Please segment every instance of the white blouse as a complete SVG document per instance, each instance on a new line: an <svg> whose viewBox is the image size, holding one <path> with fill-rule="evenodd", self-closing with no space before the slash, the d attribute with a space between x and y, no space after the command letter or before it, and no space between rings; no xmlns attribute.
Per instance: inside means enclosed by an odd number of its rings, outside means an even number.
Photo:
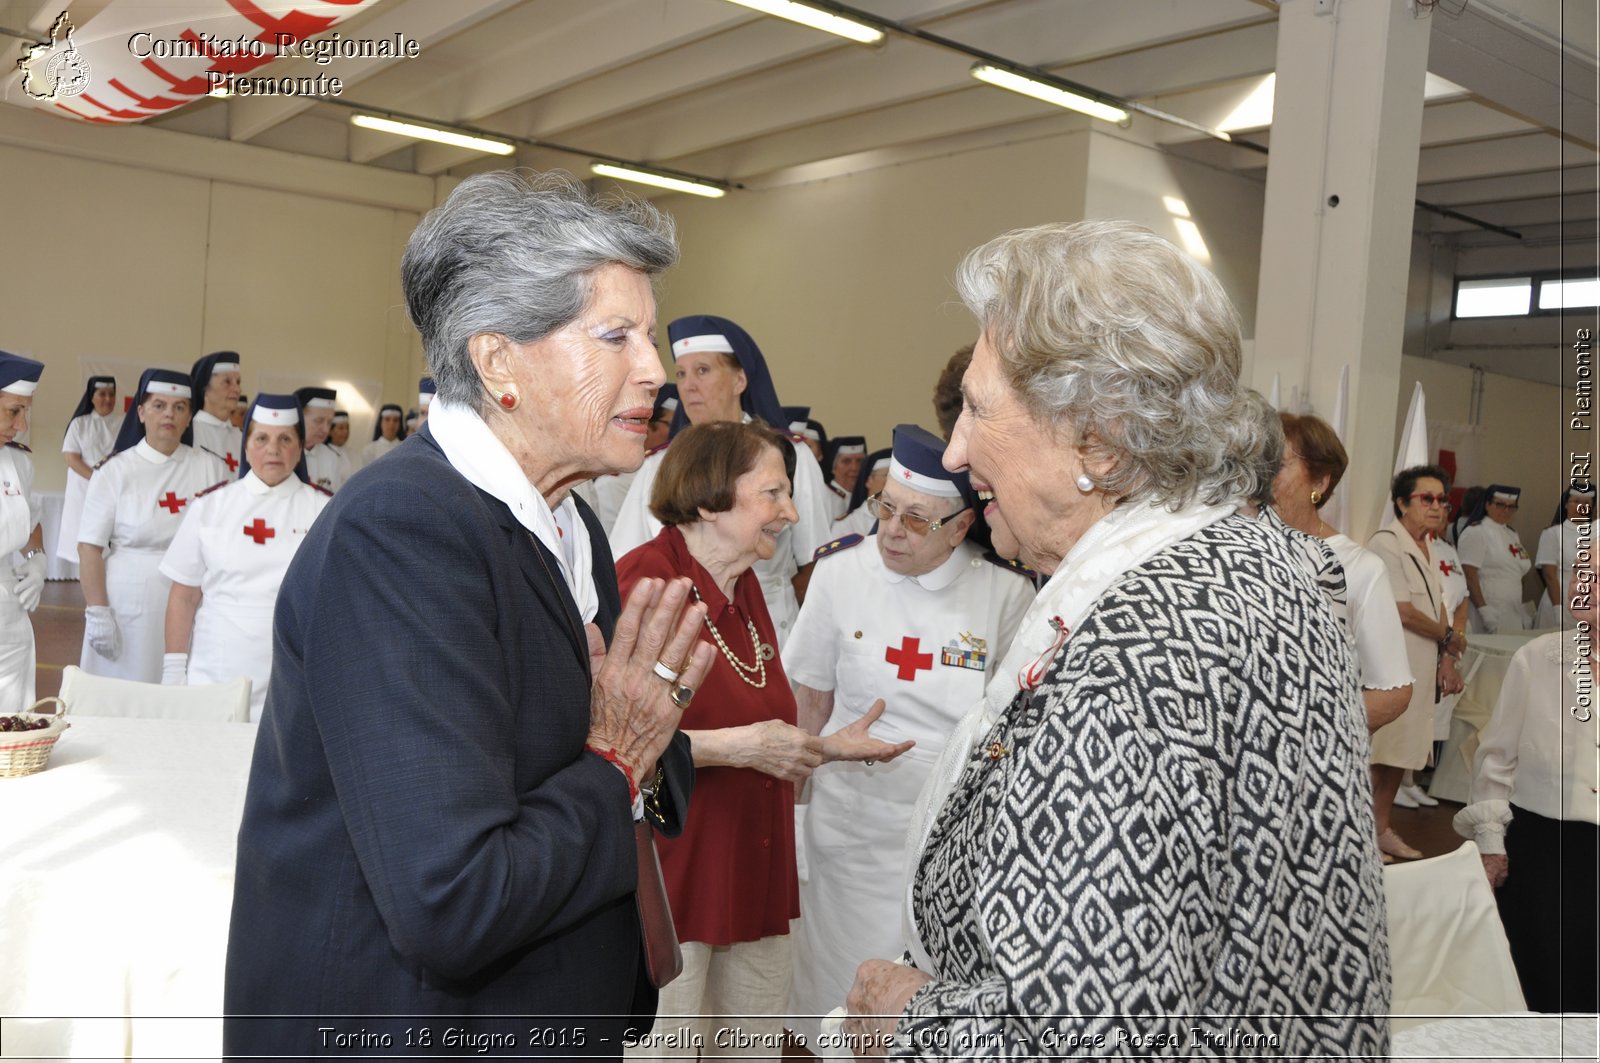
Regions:
<svg viewBox="0 0 1600 1063"><path fill-rule="evenodd" d="M1496 707L1479 740L1469 804L1455 819L1457 832L1475 839L1482 853L1504 854L1504 833L1511 816L1509 802L1548 819L1600 824L1600 741L1597 737L1595 662L1577 657L1570 633L1553 632L1530 641L1517 652L1508 669Z"/></svg>
<svg viewBox="0 0 1600 1063"><path fill-rule="evenodd" d="M103 460L111 453L125 417L123 412L115 412L103 417L93 410L74 419L69 423L61 448L63 453L77 453L91 468Z"/></svg>
<svg viewBox="0 0 1600 1063"><path fill-rule="evenodd" d="M79 542L102 547L152 551L165 550L177 531L184 509L198 492L227 479L226 466L214 455L180 444L169 457L142 441L108 461L90 482L79 527Z"/></svg>

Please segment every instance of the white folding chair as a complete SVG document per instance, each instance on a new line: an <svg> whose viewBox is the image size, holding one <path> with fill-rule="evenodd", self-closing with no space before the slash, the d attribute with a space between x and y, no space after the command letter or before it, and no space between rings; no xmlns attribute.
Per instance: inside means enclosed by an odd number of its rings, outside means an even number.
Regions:
<svg viewBox="0 0 1600 1063"><path fill-rule="evenodd" d="M251 679L244 677L225 683L190 686L171 686L96 676L70 665L63 670L60 695L72 713L78 715L132 717L224 722L249 722Z"/></svg>
<svg viewBox="0 0 1600 1063"><path fill-rule="evenodd" d="M1497 908L1476 844L1467 840L1455 851L1441 857L1387 866L1384 873L1393 986L1393 1028L1397 1031L1440 1015L1475 1015L1526 1012L1526 1007Z"/></svg>

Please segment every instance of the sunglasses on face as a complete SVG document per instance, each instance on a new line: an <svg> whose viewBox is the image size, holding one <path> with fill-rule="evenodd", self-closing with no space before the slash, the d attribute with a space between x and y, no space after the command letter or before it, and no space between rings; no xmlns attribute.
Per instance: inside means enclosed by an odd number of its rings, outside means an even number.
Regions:
<svg viewBox="0 0 1600 1063"><path fill-rule="evenodd" d="M1419 503L1424 506L1445 505L1448 501L1448 495L1420 492L1409 495L1410 500Z"/></svg>

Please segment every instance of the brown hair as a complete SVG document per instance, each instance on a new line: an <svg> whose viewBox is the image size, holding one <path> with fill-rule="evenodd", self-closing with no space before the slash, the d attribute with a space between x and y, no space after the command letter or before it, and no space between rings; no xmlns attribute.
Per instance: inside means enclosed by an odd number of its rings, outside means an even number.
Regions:
<svg viewBox="0 0 1600 1063"><path fill-rule="evenodd" d="M1315 506L1320 509L1332 495L1348 466L1348 454L1333 429L1326 422L1315 416L1280 413L1285 439L1299 456L1312 480L1325 476L1329 477L1328 486Z"/></svg>
<svg viewBox="0 0 1600 1063"><path fill-rule="evenodd" d="M784 456L783 439L769 429L755 423L717 422L688 426L673 439L654 482L650 502L651 513L667 527L699 522L701 510L720 513L731 510L736 502L736 480L755 468L765 448L772 448Z"/></svg>
<svg viewBox="0 0 1600 1063"><path fill-rule="evenodd" d="M936 416L942 434L946 441L950 439L963 406L961 386L964 375L972 359L975 346L970 344L957 350L940 373L933 394L933 403Z"/></svg>

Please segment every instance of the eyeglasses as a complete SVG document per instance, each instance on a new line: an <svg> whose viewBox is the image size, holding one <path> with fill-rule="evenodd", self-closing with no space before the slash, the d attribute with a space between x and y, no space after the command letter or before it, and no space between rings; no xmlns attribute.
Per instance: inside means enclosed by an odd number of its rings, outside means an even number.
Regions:
<svg viewBox="0 0 1600 1063"><path fill-rule="evenodd" d="M1519 503L1515 502L1490 501L1489 505L1495 506L1514 511L1519 509Z"/></svg>
<svg viewBox="0 0 1600 1063"><path fill-rule="evenodd" d="M1414 493L1409 496L1412 501L1418 502L1424 506L1444 505L1448 503L1450 497L1445 494L1440 494L1424 493Z"/></svg>
<svg viewBox="0 0 1600 1063"><path fill-rule="evenodd" d="M870 514L882 524L898 516L905 531L910 534L921 536L937 531L950 520L964 512L970 507L964 506L955 512L934 520L913 514L899 511L886 501L877 493L866 498L865 504Z"/></svg>

